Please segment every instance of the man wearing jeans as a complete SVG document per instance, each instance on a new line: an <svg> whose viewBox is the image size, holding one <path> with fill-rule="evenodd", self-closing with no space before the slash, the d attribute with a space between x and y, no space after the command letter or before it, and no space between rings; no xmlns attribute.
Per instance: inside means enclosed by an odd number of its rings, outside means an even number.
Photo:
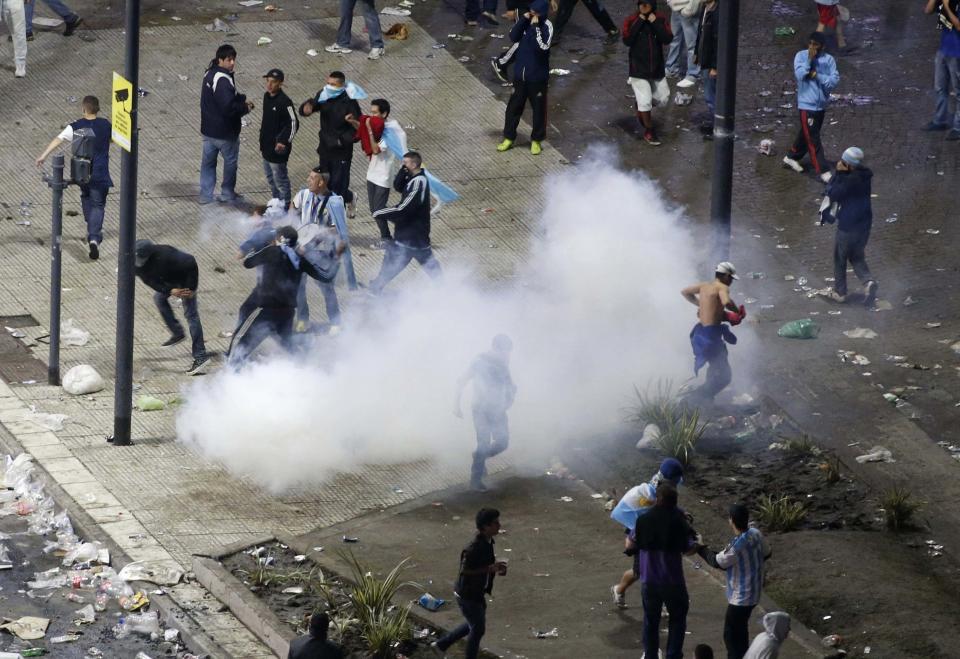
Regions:
<svg viewBox="0 0 960 659"><path fill-rule="evenodd" d="M508 565L502 561L496 561L494 551L494 537L500 532L499 510L483 508L476 515L477 536L461 551L459 571L455 587L455 593L459 607L466 621L458 627L431 644L431 648L443 653L458 640L467 637L466 649L464 655L464 659L478 659L480 643L485 631L486 602L485 595L491 594L495 575L506 575Z"/></svg>
<svg viewBox="0 0 960 659"><path fill-rule="evenodd" d="M82 211L87 227L87 237L90 260L99 259L99 247L103 239L103 230L106 196L113 183L109 173L109 150L111 142L112 126L108 120L97 116L100 108L98 99L94 96L85 96L81 102L82 118L67 125L57 137L53 139L36 161L38 167L42 165L48 155L63 142L72 142L74 138L83 136L92 140L91 178L88 182L80 186Z"/></svg>
<svg viewBox="0 0 960 659"><path fill-rule="evenodd" d="M367 59L378 60L385 52L382 30L374 0L343 0L339 0L339 13L340 19L336 42L325 48L326 52L337 54L348 54L352 52L351 47L353 12L358 1L362 6L366 28L370 43L370 51Z"/></svg>
<svg viewBox="0 0 960 659"><path fill-rule="evenodd" d="M508 336L501 334L494 337L490 351L480 354L473 362L468 370L458 381L453 414L462 419L461 400L463 391L467 383L473 381L472 413L477 441L477 448L474 454L471 472L471 488L478 491L488 490L482 481L486 473L485 461L503 452L509 444L509 435L507 411L512 405L516 394L516 387L512 380L509 368L509 360L513 342Z"/></svg>
<svg viewBox="0 0 960 659"><path fill-rule="evenodd" d="M422 168L422 160L419 153L411 151L404 155L403 165L394 180L394 189L403 195L397 206L382 209L372 214L375 220L380 219L395 223L394 241L387 244L380 271L377 276L369 285L369 293L376 295L414 259L418 261L430 277L437 278L441 275L440 265L434 257L430 242L430 223L431 203L429 183Z"/></svg>
<svg viewBox="0 0 960 659"><path fill-rule="evenodd" d="M299 124L292 101L282 90L284 75L282 70L273 68L264 76L266 88L263 100L263 109L259 140L265 176L270 187L272 197L283 201L285 210L289 208L292 196L287 166L292 146Z"/></svg>
<svg viewBox="0 0 960 659"><path fill-rule="evenodd" d="M50 9L64 20L65 26L63 36L67 37L73 35L84 20L69 8L62 0L42 0ZM33 30L32 32L34 10L37 0L28 0L25 4L25 15L27 39L33 41Z"/></svg>
<svg viewBox="0 0 960 659"><path fill-rule="evenodd" d="M712 135L717 84L718 26L717 0L708 0L699 16L699 24L696 40L694 60L700 72L704 87L704 99L708 112L701 125L701 132Z"/></svg>
<svg viewBox="0 0 960 659"><path fill-rule="evenodd" d="M696 534L677 505L678 499L677 489L670 482L663 482L656 489L656 502L650 511L638 517L632 538L634 545L631 550L636 551L634 569L642 584L642 596L644 611L642 639L645 659L655 659L659 656L661 611L665 604L669 617L666 659L682 659L689 600L684 578L682 555L697 552Z"/></svg>
<svg viewBox="0 0 960 659"><path fill-rule="evenodd" d="M223 203L233 203L239 199L235 189L240 144L241 118L253 109L254 104L237 91L234 80L237 51L228 43L219 47L204 76L201 94L201 131L203 143L200 177L200 204L212 203L216 180L218 155L223 158L224 164L221 192L216 201Z"/></svg>
<svg viewBox="0 0 960 659"><path fill-rule="evenodd" d="M685 74L682 80L677 83L677 88L688 88L694 86L698 77L700 69L696 62L696 45L700 14L701 0L667 0L671 10L670 26L674 37L671 42L666 61L666 73L668 77L678 78ZM681 63L681 54L684 50L686 54L686 64Z"/></svg>
<svg viewBox="0 0 960 659"><path fill-rule="evenodd" d="M196 258L169 245L154 244L151 240L142 239L136 242L135 253L136 276L154 291L154 301L165 324L172 334L162 345L166 347L180 343L185 337L183 326L175 317L169 301L170 296L179 298L182 302L184 314L187 320L192 341L193 362L187 373L191 375L200 374L209 361L205 348L202 326L200 321L196 297L199 273Z"/></svg>
<svg viewBox="0 0 960 659"><path fill-rule="evenodd" d="M960 15L960 3L956 0L928 0L924 12L930 14L939 9L938 16L938 27L941 31L940 45L935 57L935 88L936 102L934 119L924 129L928 131L942 131L950 129L946 139L950 141L960 140L960 101L957 102L952 122L950 119L949 106L951 87L954 95L960 94Z"/></svg>

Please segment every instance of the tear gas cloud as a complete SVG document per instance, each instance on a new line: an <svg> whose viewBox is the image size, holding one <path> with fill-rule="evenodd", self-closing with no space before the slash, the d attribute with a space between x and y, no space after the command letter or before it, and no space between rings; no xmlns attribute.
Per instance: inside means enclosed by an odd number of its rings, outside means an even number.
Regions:
<svg viewBox="0 0 960 659"><path fill-rule="evenodd" d="M510 367L519 392L510 413L511 447L503 456L515 464L541 465L561 440L599 434L621 425L634 387L662 377L679 382L688 378L693 366L687 336L696 312L678 293L683 286L695 281L694 244L678 212L666 204L654 183L642 176L621 172L596 160L546 180L539 226L526 259L508 290L484 291L469 274L445 264L445 277L434 283L421 274L390 286L394 297L354 306L345 331L333 339L321 336L308 354L257 360L238 372L223 370L192 385L177 419L177 438L236 475L250 478L273 493L313 485L366 465L431 459L455 467L466 467L476 443L469 413L469 386L464 397L464 420L452 415L456 381L496 333L508 333L515 343Z"/></svg>

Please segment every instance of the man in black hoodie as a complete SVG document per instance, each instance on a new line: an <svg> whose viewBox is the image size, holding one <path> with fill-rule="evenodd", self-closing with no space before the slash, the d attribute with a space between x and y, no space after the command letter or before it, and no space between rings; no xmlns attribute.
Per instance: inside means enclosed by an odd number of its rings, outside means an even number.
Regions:
<svg viewBox="0 0 960 659"><path fill-rule="evenodd" d="M272 335L288 350L292 350L293 325L296 308L297 293L302 275L306 274L320 281L329 282L330 278L326 277L297 251L298 233L293 227L285 226L277 230L276 239L273 243L246 256L243 261L244 267L250 269L261 266L257 286L242 306L249 308L255 304L254 310L243 321L234 333L229 350L230 364L235 365L242 363L257 346Z"/></svg>
<svg viewBox="0 0 960 659"><path fill-rule="evenodd" d="M701 14L695 49L694 61L700 68L704 91L704 99L708 112L701 124L701 133L712 135L713 121L715 106L717 84L718 48L718 23L717 0L711 0L705 3L704 8Z"/></svg>
<svg viewBox="0 0 960 659"><path fill-rule="evenodd" d="M309 116L318 112L320 117L319 144L317 150L319 157L319 169L330 174L329 187L332 192L343 197L347 210L348 217L355 217L354 193L350 190L350 170L356 130L347 120L346 116L360 117L362 113L359 103L348 95L345 74L339 71L333 71L327 77L325 87L317 93L315 97L304 102L299 109L301 116Z"/></svg>
<svg viewBox="0 0 960 659"><path fill-rule="evenodd" d="M864 285L864 303L868 308L874 305L878 286L865 259L865 248L869 240L872 224L871 185L872 171L863 164L864 152L856 146L845 150L827 187L821 224L837 222L837 228L834 255L834 289L826 296L831 300L842 303L846 301L847 293L846 269L848 263L852 265L856 275Z"/></svg>
<svg viewBox="0 0 960 659"><path fill-rule="evenodd" d="M235 188L240 145L241 117L253 110L254 104L237 91L234 79L237 51L228 43L219 47L204 76L201 94L201 131L203 142L200 176L200 204L208 204L214 200L213 194L216 184L217 155L223 156L224 166L221 193L217 200L223 203L231 203L239 200Z"/></svg>
<svg viewBox="0 0 960 659"><path fill-rule="evenodd" d="M259 139L265 175L273 197L284 201L284 209L289 209L292 197L291 187L287 169L287 163L291 152L292 142L300 125L291 100L282 90L284 75L282 70L274 68L265 75L266 89L263 100L263 111Z"/></svg>
<svg viewBox="0 0 960 659"><path fill-rule="evenodd" d="M629 47L629 76L628 81L635 93L637 106L637 116L644 130L643 140L656 147L661 144L655 132L651 114L653 105L664 105L669 101L670 89L665 77L665 62L663 48L672 41L672 35L664 18L656 13L656 0L639 0L638 11L624 20L622 41Z"/></svg>
<svg viewBox="0 0 960 659"><path fill-rule="evenodd" d="M431 202L429 183L422 168L422 159L419 153L411 151L404 155L403 165L394 180L394 188L403 195L397 206L377 210L373 215L375 220L385 220L395 224L393 241L385 245L385 253L379 274L369 285L369 293L376 295L415 258L430 276L436 278L441 275L441 267L433 255L430 240L430 224Z"/></svg>
<svg viewBox="0 0 960 659"><path fill-rule="evenodd" d="M154 301L164 322L172 334L162 345L171 346L184 341L185 335L182 324L175 317L168 298L177 296L181 301L191 336L193 362L187 373L191 375L200 374L209 361L205 348L202 326L200 321L196 297L199 273L197 263L193 256L168 245L155 244L149 240L142 239L135 243L135 262L136 274L142 282L154 290Z"/></svg>

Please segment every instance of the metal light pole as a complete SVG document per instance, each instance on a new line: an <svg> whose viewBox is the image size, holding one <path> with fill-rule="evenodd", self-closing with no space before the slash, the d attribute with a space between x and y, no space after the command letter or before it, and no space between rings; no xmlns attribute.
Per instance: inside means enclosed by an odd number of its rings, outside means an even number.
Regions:
<svg viewBox="0 0 960 659"><path fill-rule="evenodd" d="M130 150L121 153L121 179L120 224L118 252L118 275L114 422L113 445L118 446L130 445L131 435L134 316L135 263L137 176L138 142L138 114L139 96L138 92L140 8L140 0L126 0L125 43L125 76L132 84L130 119L131 123Z"/></svg>
<svg viewBox="0 0 960 659"><path fill-rule="evenodd" d="M64 155L58 152L52 159L52 174L46 181L52 191L51 265L50 294L50 309L48 375L48 384L60 386L60 329L61 307L62 253L62 227L63 193L68 184L64 180Z"/></svg>
<svg viewBox="0 0 960 659"><path fill-rule="evenodd" d="M711 219L714 256L717 261L729 260L731 229L732 182L735 137L734 124L739 23L739 0L719 0L718 51L718 84L714 123L714 162L712 178Z"/></svg>

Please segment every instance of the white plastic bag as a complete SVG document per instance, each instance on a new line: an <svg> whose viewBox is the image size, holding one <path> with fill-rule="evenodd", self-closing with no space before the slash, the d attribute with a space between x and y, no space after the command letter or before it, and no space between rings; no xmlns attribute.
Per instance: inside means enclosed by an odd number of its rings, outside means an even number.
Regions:
<svg viewBox="0 0 960 659"><path fill-rule="evenodd" d="M127 616L125 626L131 631L149 636L154 633L159 635L161 632L159 621L158 613L154 611L142 614L134 614Z"/></svg>
<svg viewBox="0 0 960 659"><path fill-rule="evenodd" d="M139 561L129 563L122 568L119 574L119 578L125 581L144 581L162 585L175 585L180 582L183 572L173 560L153 560L151 561Z"/></svg>
<svg viewBox="0 0 960 659"><path fill-rule="evenodd" d="M105 389L105 383L103 379L92 366L86 364L82 364L73 367L64 375L62 386L67 393L74 395L79 395L95 393Z"/></svg>
<svg viewBox="0 0 960 659"><path fill-rule="evenodd" d="M90 333L84 330L75 324L76 322L72 317L61 323L61 343L70 346L83 346L87 344L91 337Z"/></svg>
<svg viewBox="0 0 960 659"><path fill-rule="evenodd" d="M98 556L99 550L96 544L92 543L82 543L67 553L62 562L63 566L69 566L75 563L82 563L95 560Z"/></svg>

